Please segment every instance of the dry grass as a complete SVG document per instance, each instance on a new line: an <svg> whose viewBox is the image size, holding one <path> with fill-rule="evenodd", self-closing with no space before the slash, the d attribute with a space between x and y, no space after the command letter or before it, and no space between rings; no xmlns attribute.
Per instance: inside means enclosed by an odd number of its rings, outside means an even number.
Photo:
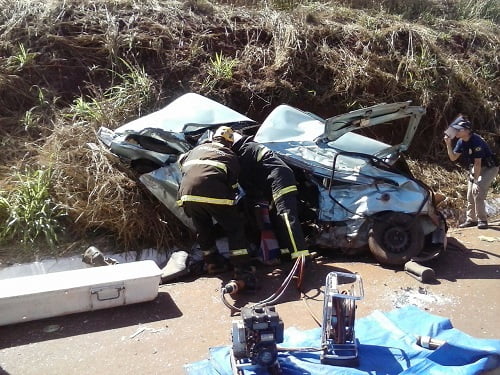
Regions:
<svg viewBox="0 0 500 375"><path fill-rule="evenodd" d="M446 199L439 207L447 219L449 225L453 226L464 220L466 203L467 181L465 172L455 168L450 170L436 164L422 161L413 160L409 160L408 163L415 177L423 181L436 193L444 195Z"/></svg>
<svg viewBox="0 0 500 375"><path fill-rule="evenodd" d="M137 182L137 176L132 175L129 169L115 156L98 147L93 147L97 138L92 128L78 126L57 126L40 151L40 164L52 167L54 182L52 187L56 200L65 208L73 225L69 226L79 238L89 232L96 231L115 234L118 244L125 249L153 246L162 249L167 249L178 243L182 236L180 225L155 198L146 193Z"/></svg>

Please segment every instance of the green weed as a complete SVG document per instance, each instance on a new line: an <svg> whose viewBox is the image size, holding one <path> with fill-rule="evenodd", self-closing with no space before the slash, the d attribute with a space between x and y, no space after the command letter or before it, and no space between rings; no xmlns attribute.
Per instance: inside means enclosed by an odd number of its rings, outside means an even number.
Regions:
<svg viewBox="0 0 500 375"><path fill-rule="evenodd" d="M26 131L32 128L35 128L38 124L39 118L35 112L34 108L29 109L31 110L26 111L24 115L21 119L20 121Z"/></svg>
<svg viewBox="0 0 500 375"><path fill-rule="evenodd" d="M124 60L118 59L126 67L126 73L119 73L115 70L110 71L114 80L118 83L103 91L96 89L95 97L86 97L80 96L74 100L66 116L79 123L95 123L106 124L110 118L117 117L123 117L119 114L134 111L150 101L154 92L153 88L154 84L152 79L148 76L144 69L133 66Z"/></svg>
<svg viewBox="0 0 500 375"><path fill-rule="evenodd" d="M27 50L23 44L19 44L19 52L15 55L11 56L11 59L13 62L14 67L19 70L28 65L32 63L37 55L36 53L31 53Z"/></svg>
<svg viewBox="0 0 500 375"><path fill-rule="evenodd" d="M70 106L70 110L69 117L76 121L83 121L90 122L94 120L98 121L102 118L102 113L99 102L94 99L90 98L87 101L84 97L80 96L74 100L72 105Z"/></svg>
<svg viewBox="0 0 500 375"><path fill-rule="evenodd" d="M221 52L215 54L215 58L210 58L210 63L207 71L208 75L204 82L202 86L204 87L213 88L218 82L231 79L233 75L233 68L237 65L237 60L226 57Z"/></svg>
<svg viewBox="0 0 500 375"><path fill-rule="evenodd" d="M62 229L59 219L64 215L63 211L51 200L49 190L51 173L50 170L35 170L16 174L13 183L15 188L8 192L4 191L0 192L0 220L2 224L0 227L0 241L19 240L21 244L26 246L32 244L38 239L44 239L48 245L52 247L57 243L58 237L57 233Z"/></svg>
<svg viewBox="0 0 500 375"><path fill-rule="evenodd" d="M143 67L137 67L122 59L118 59L125 67L128 72L121 74L113 72L114 76L120 80L120 84L113 86L104 93L104 97L113 103L113 105L121 107L128 105L131 101L136 104L139 103L147 103L152 99L153 87L153 81L145 71Z"/></svg>

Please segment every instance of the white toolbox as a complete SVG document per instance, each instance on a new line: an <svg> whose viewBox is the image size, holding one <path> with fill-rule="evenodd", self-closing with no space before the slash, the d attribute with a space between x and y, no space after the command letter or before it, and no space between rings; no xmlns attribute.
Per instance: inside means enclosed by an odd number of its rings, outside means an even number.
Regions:
<svg viewBox="0 0 500 375"><path fill-rule="evenodd" d="M149 301L157 298L160 281L161 271L154 261L149 260L58 272L0 280L0 326L10 324L75 313L114 307L124 305Z"/></svg>

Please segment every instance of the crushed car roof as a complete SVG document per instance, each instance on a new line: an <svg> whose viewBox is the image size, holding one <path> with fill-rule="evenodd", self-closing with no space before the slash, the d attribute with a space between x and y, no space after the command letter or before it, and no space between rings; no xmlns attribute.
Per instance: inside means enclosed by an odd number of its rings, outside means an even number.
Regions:
<svg viewBox="0 0 500 375"><path fill-rule="evenodd" d="M213 125L246 122L255 123L255 121L219 103L198 94L192 93L188 93L181 96L166 106L162 109L132 121L116 129L114 133L123 134L132 131L138 131L147 128L154 128L177 133L185 132L187 127L204 127L208 125Z"/></svg>

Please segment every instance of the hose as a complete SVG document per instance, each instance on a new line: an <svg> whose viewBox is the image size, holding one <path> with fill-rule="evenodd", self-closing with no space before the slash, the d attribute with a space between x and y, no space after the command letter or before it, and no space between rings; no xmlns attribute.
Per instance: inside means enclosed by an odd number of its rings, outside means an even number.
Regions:
<svg viewBox="0 0 500 375"><path fill-rule="evenodd" d="M279 300L295 275L298 269L299 273L297 279L298 289L302 283L305 263L305 256L303 255L298 257L293 266L291 270L279 287L277 288L275 292L268 297L252 305L251 307L262 306L266 306L274 304ZM241 309L229 303L226 299L226 292L225 288L221 288L221 299L224 305L233 311L240 312Z"/></svg>

